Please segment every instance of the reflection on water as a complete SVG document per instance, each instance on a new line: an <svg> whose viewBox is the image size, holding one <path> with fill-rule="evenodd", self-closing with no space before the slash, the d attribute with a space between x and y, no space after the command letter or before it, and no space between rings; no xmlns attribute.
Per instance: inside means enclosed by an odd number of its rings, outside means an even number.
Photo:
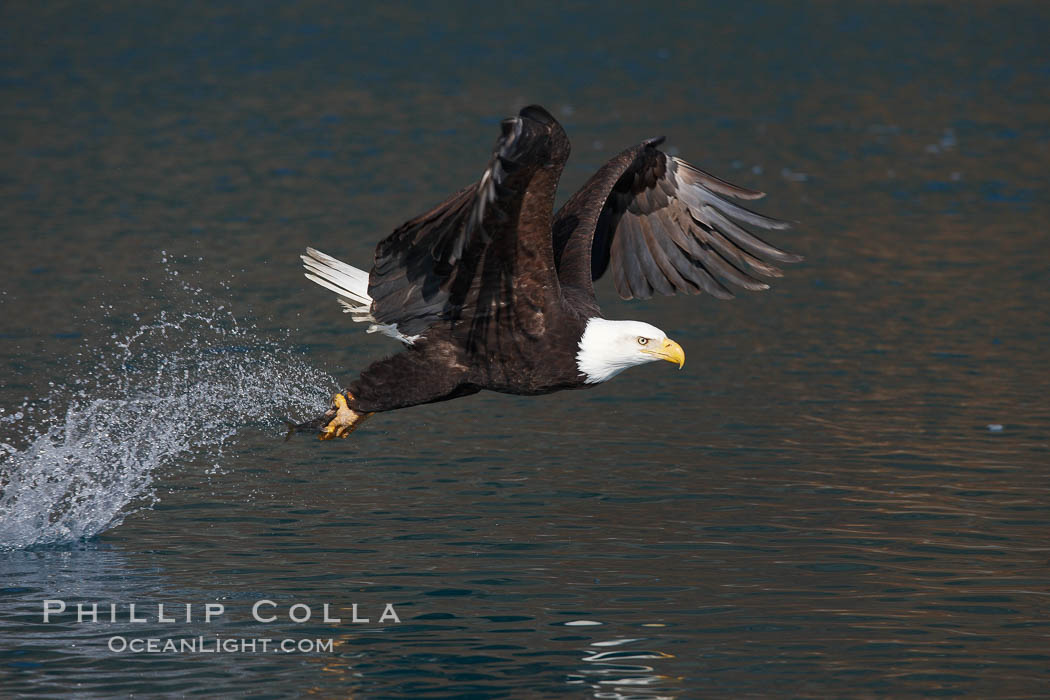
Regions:
<svg viewBox="0 0 1050 700"><path fill-rule="evenodd" d="M569 684L587 684L594 692L594 697L618 700L650 699L655 700L668 700L677 697L677 680L656 673L654 666L647 664L652 660L673 657L665 653L638 648L605 650L609 647L619 647L636 644L644 639L620 639L594 641L582 660L590 665L582 667L577 674L570 674Z"/></svg>
<svg viewBox="0 0 1050 700"><path fill-rule="evenodd" d="M188 301L165 295L160 251L170 251L205 294L201 344L182 331L151 348L158 379L156 407L217 410L217 419L171 427L191 449L131 463L71 448L105 518L67 518L70 535L91 533L127 514L126 494L155 494L155 502L87 544L0 552L0 657L4 694L344 696L382 697L1033 696L1046 686L1047 461L1050 414L1044 391L1050 318L1047 278L1047 8L977 3L648 5L596 12L588 5L425 9L391 4L373 10L317 4L188 7L115 3L95 7L5 6L0 111L0 241L0 440L22 455L35 438L24 426L64 418L68 402L51 391L89 380L89 397L131 400L144 385L106 360L107 348L154 320L130 315L147 308L183 323ZM607 316L642 319L673 331L691 357L682 373L640 367L597 389L529 399L488 395L376 417L348 442L280 441L277 406L326 401L331 375L340 383L392 346L345 323L336 306L302 279L296 255L308 244L366 266L379 236L478 176L502 115L535 100L563 119L575 149L563 181L571 191L619 148L662 133L683 158L770 195L762 211L800 221L782 245L807 257L770 291L724 303L697 297L621 305L604 285L600 291ZM126 603L226 603L230 615L210 624L40 622L43 598ZM113 654L107 640L132 635L333 639L331 653ZM259 599L343 610L343 623L254 622L249 609ZM346 610L377 611L395 604L401 624L352 624ZM223 340L232 319L255 319L247 339ZM10 478L12 482L55 473L42 461ZM108 441L116 450L156 445L147 439ZM234 433L236 442L215 456L215 439ZM43 522L21 533L47 537Z"/></svg>

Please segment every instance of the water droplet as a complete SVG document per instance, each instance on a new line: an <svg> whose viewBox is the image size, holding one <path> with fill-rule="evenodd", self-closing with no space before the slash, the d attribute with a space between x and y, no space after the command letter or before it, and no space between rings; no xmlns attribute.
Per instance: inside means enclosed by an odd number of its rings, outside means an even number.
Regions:
<svg viewBox="0 0 1050 700"><path fill-rule="evenodd" d="M270 421L278 414L307 415L323 412L335 382L330 376L306 364L302 358L237 319L204 295L163 303L180 310L182 316L174 321L163 311L119 341L114 333L110 347L93 348L94 367L77 366L76 391L52 382L51 394L35 402L25 396L22 409L0 418L0 423L13 424L34 412L31 423L21 427L17 449L4 443L0 459L0 513L0 549L69 542L92 536L121 523L128 514L157 501L152 484L157 469L173 467L188 458L212 455L216 469L221 465L221 451L235 440L238 429L246 423ZM48 418L35 415L34 403L47 407ZM163 401L157 401L157 387L164 387Z"/></svg>

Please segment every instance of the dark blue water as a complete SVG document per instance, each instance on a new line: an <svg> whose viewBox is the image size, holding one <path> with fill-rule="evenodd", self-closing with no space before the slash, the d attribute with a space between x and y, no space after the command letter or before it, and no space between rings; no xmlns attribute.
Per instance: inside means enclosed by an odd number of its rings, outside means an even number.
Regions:
<svg viewBox="0 0 1050 700"><path fill-rule="evenodd" d="M689 6L565 6L272 3L207 5L112 3L0 8L0 534L0 695L64 696L657 697L1040 696L1048 683L1048 432L1050 69L1050 10L1033 3L701 3ZM346 442L282 441L281 415L307 416L369 361L395 348L349 324L332 299L301 277L297 255L309 244L366 267L377 239L482 173L501 118L531 102L543 103L564 123L575 149L562 184L567 194L620 148L663 133L672 152L732 181L769 192L761 211L799 222L775 242L807 257L768 292L723 303L704 296L618 303L610 284L599 289L606 315L655 323L686 347L686 368L640 367L595 390L527 399L490 394L376 417ZM123 650L117 640L160 640L157 653ZM99 604L99 621L76 620L75 604ZM68 610L43 622L44 600L64 600ZM196 651L163 650L165 640L199 640ZM293 650L261 650L261 639L292 640ZM206 604L225 606L207 621Z"/></svg>

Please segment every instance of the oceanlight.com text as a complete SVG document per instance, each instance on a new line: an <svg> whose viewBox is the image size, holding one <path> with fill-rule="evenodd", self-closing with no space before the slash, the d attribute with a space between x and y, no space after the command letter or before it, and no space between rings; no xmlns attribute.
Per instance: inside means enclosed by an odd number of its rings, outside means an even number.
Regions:
<svg viewBox="0 0 1050 700"><path fill-rule="evenodd" d="M323 653L331 653L334 649L334 640L330 638L287 638L283 639L263 638L225 638L213 637L151 638L112 636L108 642L108 647L111 652L140 654L145 653Z"/></svg>

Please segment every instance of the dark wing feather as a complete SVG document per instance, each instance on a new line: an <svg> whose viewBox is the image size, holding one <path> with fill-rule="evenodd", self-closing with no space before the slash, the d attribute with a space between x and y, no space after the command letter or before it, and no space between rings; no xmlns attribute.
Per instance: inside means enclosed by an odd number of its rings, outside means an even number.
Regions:
<svg viewBox="0 0 1050 700"><path fill-rule="evenodd" d="M790 228L790 223L763 216L725 198L758 199L765 194L730 184L656 148L663 139L653 139L623 152L604 166L554 217L555 254L562 284L593 292L592 282L611 268L615 289L624 298L648 298L654 293L665 294L706 292L719 298L732 298L732 287L757 291L769 288L761 278L780 277L782 272L772 263L800 262L802 257L780 250L744 228L742 224L769 230Z"/></svg>
<svg viewBox="0 0 1050 700"><path fill-rule="evenodd" d="M449 285L456 263L473 231L467 225L477 202L478 184L476 183L457 193L430 211L402 225L377 245L374 265L370 274L369 293L373 300L372 314L380 323L397 324L401 332L407 335L416 335L445 315L450 302Z"/></svg>
<svg viewBox="0 0 1050 700"><path fill-rule="evenodd" d="M532 235L534 231L518 231L519 212L530 188L543 187L531 176L549 157L549 125L536 120L541 114L527 108L520 115L503 121L502 132L482 179L458 192L433 209L403 224L377 246L368 291L373 300L371 312L379 323L396 325L403 335L417 335L441 320L452 322L469 315L471 322L488 315L472 307L483 304L489 307L513 307L511 295L520 276L539 276L544 284L557 283L552 258L549 269L515 270L512 264L498 264L500 257L512 257L520 237ZM549 251L550 208L540 236Z"/></svg>

